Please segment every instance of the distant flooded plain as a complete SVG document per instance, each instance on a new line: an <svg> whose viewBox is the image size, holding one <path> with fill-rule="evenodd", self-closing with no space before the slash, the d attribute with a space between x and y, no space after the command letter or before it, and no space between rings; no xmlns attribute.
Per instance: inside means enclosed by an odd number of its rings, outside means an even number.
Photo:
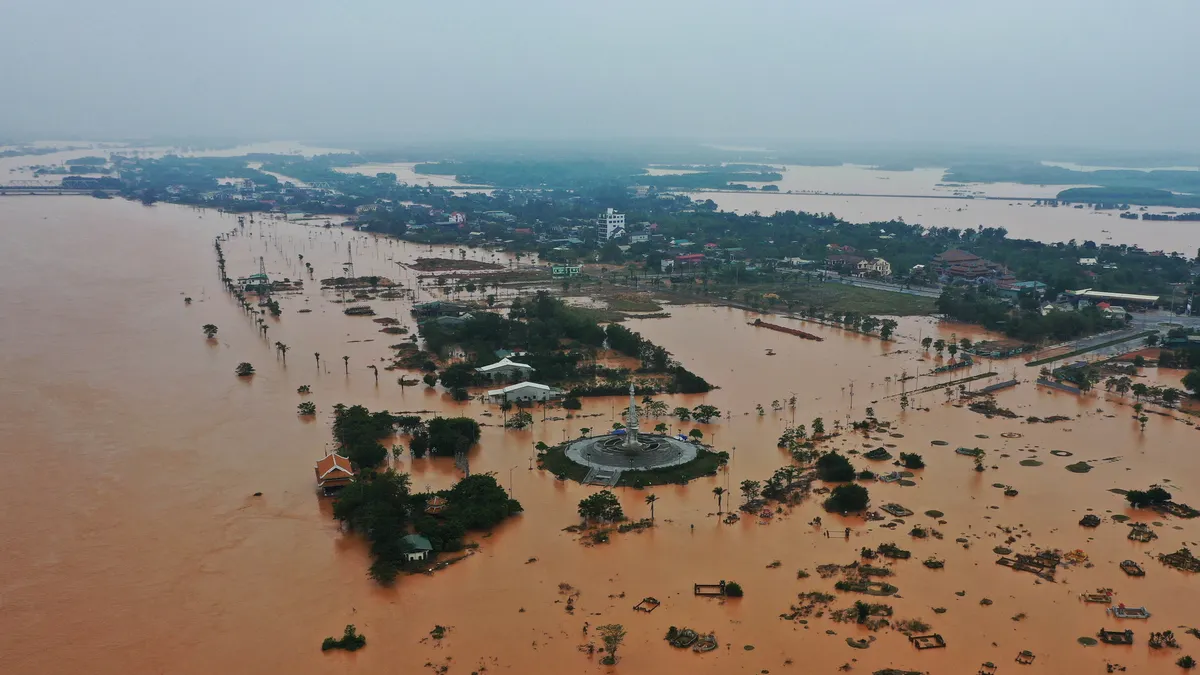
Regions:
<svg viewBox="0 0 1200 675"><path fill-rule="evenodd" d="M368 318L343 316L337 295L308 280L302 293L281 296L282 317L268 319L266 338L220 286L211 242L237 226L235 218L209 211L82 197L0 198L0 373L0 435L10 477L0 541L0 659L5 673L422 672L566 672L831 673L848 662L856 673L891 667L939 673L974 673L985 660L1009 670L1021 649L1037 654L1029 673L1091 673L1113 660L1136 672L1172 672L1174 659L1200 645L1180 629L1196 620L1192 577L1154 562L1150 555L1197 544L1196 523L1134 510L1109 489L1165 484L1178 500L1198 503L1198 430L1179 413L1153 414L1143 433L1132 418L1131 401L1101 392L1081 397L1034 387L1035 370L1018 361L983 362L952 376L998 372L973 387L1016 375L1022 383L996 396L1019 419L987 418L949 403L942 392L910 393L950 378L928 372L945 361L920 350L920 336L983 338L975 328L902 318L895 343L780 317L770 318L826 337L817 343L747 325L755 316L722 306L669 307L671 317L629 323L720 388L706 395L661 397L671 406L710 403L731 414L705 426L666 420L673 430L702 429L708 442L733 454L727 470L688 485L616 490L630 517L648 516L645 495L657 494L657 527L589 548L563 528L578 522L576 503L596 489L562 482L530 465L534 447L612 424L624 400L588 398L578 416L566 420L558 409L526 431L503 431L496 410L477 401L454 403L441 389L397 386L402 371L371 372L396 341ZM368 555L360 539L342 533L313 489L313 464L330 446L330 411L336 403L474 417L486 426L470 460L473 472L492 471L526 509L490 535L474 536L479 552L431 576L405 576L389 589L367 579ZM786 424L860 420L869 405L902 436L841 434L823 447L862 451L885 444L926 458L911 487L869 483L873 506L897 501L916 513L893 530L824 512L817 496L769 517L721 524L713 490L760 479L791 460L775 443ZM224 244L231 277L257 271L260 259L272 277L303 277L302 254L321 277L338 271L352 255L356 275L384 275L413 288L417 279L403 263L452 252L346 231L260 218ZM949 643L946 649L916 651L902 634L810 617L807 624L781 619L802 591L836 592L815 566L858 561L859 549L889 542L913 551L913 559L892 565L899 596L887 600L898 618L921 618ZM1083 549L1089 561L1060 571L1056 584L994 564L998 544L1022 553L1040 548ZM459 476L449 460L405 458L396 464L419 490L449 487ZM630 632L618 665L610 669L578 649L612 621ZM1080 592L1113 587L1116 601L1150 609L1150 621L1120 621L1079 600ZM662 638L671 625L715 632L721 648L705 655L673 650ZM320 652L320 641L350 623L368 638L366 649L353 654ZM1080 645L1101 627L1135 629L1134 648ZM723 601L692 596L692 583L741 582L746 597ZM1150 523L1159 538L1148 544L1132 543L1112 514ZM376 300L375 310L414 329L408 300ZM1150 630L1176 630L1183 650L1150 650L1145 644ZM314 421L296 417L297 387L308 384L319 412ZM956 446L985 448L987 471L978 474ZM937 528L945 538L916 540L907 533L914 523ZM1127 578L1116 565L1127 558L1143 564L1146 577ZM646 595L664 603L650 615L630 609ZM580 591L573 614L567 613L560 582ZM831 609L843 609L864 596L838 592ZM1089 511L1105 518L1095 531L1076 524ZM797 409L773 411L770 403L794 395ZM845 638L876 637L868 649L852 649ZM502 255L468 248L468 258L507 260ZM1053 424L1024 422L1029 415L1069 417ZM232 372L244 360L258 372L246 380ZM945 569L928 569L919 562L932 555L945 560ZM1063 468L1081 460L1095 467L1085 475ZM199 328L209 322L221 329L212 343ZM895 468L853 456L855 467ZM449 630L440 642L429 635L436 624ZM286 365L271 345L289 344ZM1013 486L1020 494L1008 498L994 484ZM909 391L910 409L900 410L900 392Z"/></svg>

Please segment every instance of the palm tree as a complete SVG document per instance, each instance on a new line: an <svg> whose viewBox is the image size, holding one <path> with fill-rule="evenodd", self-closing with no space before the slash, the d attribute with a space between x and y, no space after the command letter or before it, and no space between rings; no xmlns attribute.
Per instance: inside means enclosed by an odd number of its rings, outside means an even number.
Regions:
<svg viewBox="0 0 1200 675"><path fill-rule="evenodd" d="M319 372L320 368L320 354L319 352L315 352L314 354L318 370Z"/></svg>
<svg viewBox="0 0 1200 675"><path fill-rule="evenodd" d="M718 502L718 515L722 514L722 498L726 491L723 487L714 487L713 490L713 494L717 496Z"/></svg>
<svg viewBox="0 0 1200 675"><path fill-rule="evenodd" d="M348 376L348 364L349 356L343 356L344 363L345 367L345 372Z"/></svg>
<svg viewBox="0 0 1200 675"><path fill-rule="evenodd" d="M378 367L375 365L370 365L369 368L373 370L375 379L375 384L378 385Z"/></svg>
<svg viewBox="0 0 1200 675"><path fill-rule="evenodd" d="M655 520L654 507L655 502L659 499L653 494L649 494L645 499L645 503L649 505L651 510L651 518L652 522Z"/></svg>

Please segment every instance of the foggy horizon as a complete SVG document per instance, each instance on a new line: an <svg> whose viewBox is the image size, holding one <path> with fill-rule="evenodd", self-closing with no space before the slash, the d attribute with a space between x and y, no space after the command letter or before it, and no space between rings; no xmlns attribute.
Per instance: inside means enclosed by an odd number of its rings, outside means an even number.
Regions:
<svg viewBox="0 0 1200 675"><path fill-rule="evenodd" d="M636 139L740 145L864 143L1200 151L1200 127L1191 119L1200 95L1191 84L1197 59L1190 51L1190 31L1200 23L1200 3L1170 0L1146 6L1111 1L969 5L936 0L899 6L863 1L814 6L780 2L754 4L623 1L581 5L532 0L509 4L462 2L451 6L373 1L346 7L314 2L260 2L247 6L225 0L179 7L134 0L68 6L14 0L0 26L0 92L0 138L109 140L163 136L411 144L438 142Z"/></svg>

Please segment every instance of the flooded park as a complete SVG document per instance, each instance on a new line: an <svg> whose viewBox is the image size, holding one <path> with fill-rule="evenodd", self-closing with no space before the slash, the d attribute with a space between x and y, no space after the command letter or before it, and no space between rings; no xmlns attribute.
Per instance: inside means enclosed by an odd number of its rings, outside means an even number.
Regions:
<svg viewBox="0 0 1200 675"><path fill-rule="evenodd" d="M706 394L658 396L668 409L708 404L722 411L711 423L643 418L642 430L665 422L672 437L700 429L705 444L730 456L717 473L680 485L612 488L630 519L654 516L654 525L594 544L578 532L578 502L598 490L538 468L534 446L559 444L625 420L629 396L585 397L581 411L552 408L524 430L504 429L498 406L479 397L458 403L441 387L398 385L420 371L386 370L396 338L369 317L345 315L339 294L311 279L340 275L350 260L356 276L386 276L406 292L370 301L375 313L415 332L412 304L448 297L411 267L419 256L522 265L504 252L419 245L310 221L291 222L260 215L240 228L236 215L81 196L0 199L0 287L1 434L10 475L0 536L0 650L6 673L62 672L519 673L539 672L868 673L888 669L940 674L981 672L1099 673L1116 663L1132 672L1173 672L1178 657L1200 653L1200 639L1183 631L1197 620L1193 575L1161 564L1156 556L1198 545L1197 521L1130 506L1119 491L1162 485L1180 502L1197 502L1200 436L1193 416L1149 405L1144 430L1134 418L1133 399L1100 390L1082 396L1036 385L1037 369L1016 358L933 372L951 360L921 347L923 337L984 339L981 329L924 317L900 317L893 342L783 315L765 318L824 338L818 341L754 327L755 313L707 304L667 306L668 317L625 322L718 388ZM482 424L482 440L469 451L471 473L491 472L525 509L490 533L467 536L479 545L458 563L381 587L365 575L371 559L362 538L342 531L314 484L313 465L332 449L331 412L338 403L397 413L472 417ZM872 510L895 503L911 515L870 520L823 510L820 480L805 498L736 514L740 485L796 463L778 443L786 428L820 418L827 432L816 448L840 451L858 469L892 473L893 463L864 458L873 449L922 455L924 465L894 481L868 480ZM304 281L302 288L276 296L283 312L258 326L222 286L212 242L228 232L223 248L230 277L256 273ZM391 465L411 475L413 490L446 489L462 476L453 459L403 455ZM629 632L615 667L586 650L599 625L616 623ZM834 588L869 564L894 590L884 598ZM352 623L369 641L363 651L321 653L321 640ZM673 648L664 638L673 626L715 636L708 654ZM973 411L958 392L1015 379L994 394L1000 414ZM887 604L890 623L834 620L858 600ZM1049 577L996 562L1056 550ZM1094 643L1100 629L1135 631L1133 648ZM487 291L498 295L498 311L530 287L506 286L455 298L480 301ZM739 583L744 597L697 595L696 584ZM1151 631L1177 631L1178 648L1146 646ZM1147 369L1145 381L1177 384L1182 372ZM1118 618L1105 611L1122 606L1147 609L1150 618ZM881 549L910 551L909 559L861 556ZM887 424L856 432L852 425L871 415ZM297 416L301 399L315 403L316 416ZM242 361L254 364L252 378L233 375ZM1128 559L1145 571L1133 577L1119 566ZM652 612L632 609L648 596L657 601ZM937 635L926 650L909 635ZM200 332L205 323L220 327L212 341ZM1100 518L1097 528L1079 525L1087 514ZM1100 589L1109 602L1084 601Z"/></svg>

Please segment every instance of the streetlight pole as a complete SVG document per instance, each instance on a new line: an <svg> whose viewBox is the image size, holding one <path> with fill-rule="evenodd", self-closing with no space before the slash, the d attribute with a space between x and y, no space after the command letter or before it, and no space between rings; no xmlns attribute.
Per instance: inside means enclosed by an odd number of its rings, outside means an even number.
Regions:
<svg viewBox="0 0 1200 675"><path fill-rule="evenodd" d="M510 468L510 488L509 486L510 494L510 498L513 497L514 492L513 491L513 469L518 468L515 464L514 466Z"/></svg>

